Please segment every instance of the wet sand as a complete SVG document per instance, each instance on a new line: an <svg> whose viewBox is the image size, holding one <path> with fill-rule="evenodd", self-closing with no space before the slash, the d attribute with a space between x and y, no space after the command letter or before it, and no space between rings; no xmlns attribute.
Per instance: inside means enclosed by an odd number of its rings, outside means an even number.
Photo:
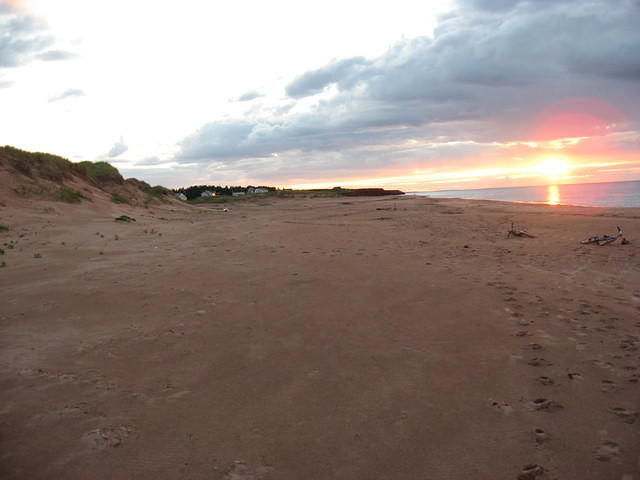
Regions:
<svg viewBox="0 0 640 480"><path fill-rule="evenodd" d="M417 480L482 479L640 479L640 210L525 205L407 197L395 198L336 198L260 199L224 205L211 205L192 209L122 209L106 204L98 214L88 208L54 204L48 209L22 211L10 205L3 209L0 223L11 227L0 235L7 266L0 269L0 472L2 479L413 479ZM579 245L581 238L613 232L619 224L632 244ZM511 222L538 238L506 238ZM137 218L135 224L112 221L121 212Z"/></svg>

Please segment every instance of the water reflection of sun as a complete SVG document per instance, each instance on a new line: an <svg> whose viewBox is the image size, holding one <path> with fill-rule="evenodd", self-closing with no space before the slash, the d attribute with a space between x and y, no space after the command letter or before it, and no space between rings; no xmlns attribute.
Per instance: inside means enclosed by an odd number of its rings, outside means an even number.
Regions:
<svg viewBox="0 0 640 480"><path fill-rule="evenodd" d="M547 197L547 204L552 205L558 205L560 202L560 193L558 187L555 185L550 185L548 186Z"/></svg>

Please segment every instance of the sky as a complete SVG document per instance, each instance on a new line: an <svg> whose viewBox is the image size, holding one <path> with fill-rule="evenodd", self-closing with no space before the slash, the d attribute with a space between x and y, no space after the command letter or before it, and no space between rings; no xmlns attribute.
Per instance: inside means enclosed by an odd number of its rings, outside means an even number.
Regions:
<svg viewBox="0 0 640 480"><path fill-rule="evenodd" d="M380 187L419 191L632 180L640 178L640 0L545 0L341 1L237 0L233 2L142 0L0 0L0 144L57 154L75 161L109 161L127 176L170 187L198 184L259 185L300 188L349 187Z"/></svg>

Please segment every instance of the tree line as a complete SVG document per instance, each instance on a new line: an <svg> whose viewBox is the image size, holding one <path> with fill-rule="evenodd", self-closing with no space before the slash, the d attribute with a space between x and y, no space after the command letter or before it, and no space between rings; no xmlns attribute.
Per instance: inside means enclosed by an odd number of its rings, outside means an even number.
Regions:
<svg viewBox="0 0 640 480"><path fill-rule="evenodd" d="M233 192L247 192L247 189L252 188L263 188L272 192L276 190L276 187L266 186L261 186L255 187L250 185L246 187L238 186L226 186L204 185L196 185L194 186L177 188L172 190L175 194L181 193L185 195L189 200L197 198L201 196L202 192L209 191L217 195L232 195Z"/></svg>

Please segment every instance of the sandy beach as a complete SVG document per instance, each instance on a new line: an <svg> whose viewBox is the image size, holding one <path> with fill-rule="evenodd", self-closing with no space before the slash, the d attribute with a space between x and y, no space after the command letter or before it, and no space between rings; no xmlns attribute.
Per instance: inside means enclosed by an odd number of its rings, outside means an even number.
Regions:
<svg viewBox="0 0 640 480"><path fill-rule="evenodd" d="M376 198L265 198L195 207L165 206L146 209L108 203L73 205L50 202L29 209L6 203L0 222L10 228L0 233L6 267L0 269L0 476L4 479L156 479L535 480L640 480L640 210L536 205L405 196ZM618 224L632 244L580 245L581 238L615 232ZM506 238L512 222L537 238ZM136 223L114 222L115 215L134 216Z"/></svg>

